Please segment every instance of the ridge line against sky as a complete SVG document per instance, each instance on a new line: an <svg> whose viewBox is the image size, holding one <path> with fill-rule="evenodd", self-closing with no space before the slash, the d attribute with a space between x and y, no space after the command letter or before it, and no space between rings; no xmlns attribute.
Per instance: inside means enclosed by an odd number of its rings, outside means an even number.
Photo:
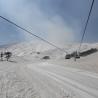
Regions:
<svg viewBox="0 0 98 98"><path fill-rule="evenodd" d="M41 37L46 39L55 44L61 45L65 45L68 42L79 42L82 34L83 32L84 25L87 17L89 8L90 8L91 0L73 0L75 1L69 0L27 0L0 0L0 15L4 16L9 19L13 21L23 27L40 36ZM2 44L6 43L28 40L28 39L34 41L36 40L36 38L32 38L27 34L13 26L1 19L0 20L0 45L2 42ZM97 11L98 5L98 0L95 0L95 2L91 17L87 30L87 32L85 36L84 42L97 42L98 40L98 15Z"/></svg>

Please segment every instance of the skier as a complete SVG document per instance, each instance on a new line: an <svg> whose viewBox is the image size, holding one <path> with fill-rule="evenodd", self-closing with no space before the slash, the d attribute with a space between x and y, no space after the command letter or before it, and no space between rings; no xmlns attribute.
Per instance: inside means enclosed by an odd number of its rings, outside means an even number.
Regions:
<svg viewBox="0 0 98 98"><path fill-rule="evenodd" d="M12 53L10 52L5 52L6 57L7 61L9 60L12 55Z"/></svg>
<svg viewBox="0 0 98 98"><path fill-rule="evenodd" d="M3 61L3 52L1 52L0 57L1 57L1 61Z"/></svg>

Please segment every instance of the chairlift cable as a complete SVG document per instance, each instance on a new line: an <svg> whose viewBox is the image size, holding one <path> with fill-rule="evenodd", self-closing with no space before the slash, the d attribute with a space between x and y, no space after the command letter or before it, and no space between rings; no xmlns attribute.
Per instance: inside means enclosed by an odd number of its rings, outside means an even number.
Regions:
<svg viewBox="0 0 98 98"><path fill-rule="evenodd" d="M87 28L90 18L93 7L94 3L94 0L92 0L91 6L89 12L85 26L82 37L80 43L79 49L78 51L79 53L83 42L83 41Z"/></svg>
<svg viewBox="0 0 98 98"><path fill-rule="evenodd" d="M32 33L24 28L20 26L6 18L2 16L0 16L0 19L1 17L4 21L5 20L15 26L19 28L33 36L34 36L39 39L52 46L60 50L61 51L62 51L66 53L68 52L59 47L44 39L45 38L40 37L37 35L33 33Z"/></svg>

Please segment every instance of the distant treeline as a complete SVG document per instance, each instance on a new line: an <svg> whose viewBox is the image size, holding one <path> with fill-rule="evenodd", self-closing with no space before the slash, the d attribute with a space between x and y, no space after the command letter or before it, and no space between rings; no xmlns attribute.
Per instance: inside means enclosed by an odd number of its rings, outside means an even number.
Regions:
<svg viewBox="0 0 98 98"><path fill-rule="evenodd" d="M98 49L94 48L92 48L90 49L79 53L80 56L86 56L94 53L98 51ZM71 52L71 57L74 57L75 53L74 51L72 54Z"/></svg>
<svg viewBox="0 0 98 98"><path fill-rule="evenodd" d="M94 48L92 48L88 50L83 52L80 52L80 56L85 56L89 55L98 51L98 49Z"/></svg>

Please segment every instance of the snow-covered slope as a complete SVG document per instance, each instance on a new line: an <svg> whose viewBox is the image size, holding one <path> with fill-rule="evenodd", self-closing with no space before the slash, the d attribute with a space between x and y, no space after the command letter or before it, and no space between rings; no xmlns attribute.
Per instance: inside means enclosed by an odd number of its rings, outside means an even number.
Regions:
<svg viewBox="0 0 98 98"><path fill-rule="evenodd" d="M37 44L31 43L21 43L19 44L15 44L6 49L11 52L15 55L10 59L10 62L4 61L0 61L0 98L98 98L98 62L97 64L98 58L98 52L96 52L87 56L83 57L82 57L75 62L72 58L68 60L65 60L65 53L47 45L43 44L35 43ZM68 53L72 53L74 51L78 48L79 44L68 44L62 49L66 49ZM98 50L98 44L88 44L86 43L82 45L81 51L85 51L90 49L93 48L97 48ZM50 56L50 60L43 60L42 57L48 55L46 56ZM6 51L3 47L1 51Z"/></svg>
<svg viewBox="0 0 98 98"><path fill-rule="evenodd" d="M35 42L37 43L28 42L30 43L26 42L21 42L23 43L19 43L11 46L7 48L8 51L12 51L14 55L20 56L29 55L33 54L37 52L41 52L55 48L53 47L52 47L44 43L39 43Z"/></svg>
<svg viewBox="0 0 98 98"><path fill-rule="evenodd" d="M47 55L51 56L53 58L61 58L61 59L65 57L66 53L63 51L61 51L47 44L43 43L31 43L33 42L28 43L24 42L25 43L21 43L13 45L8 48L7 49L7 50L12 52L14 55L19 56L38 56L43 57L41 56ZM67 44L61 49L64 50L69 53L71 53L77 50L78 50L79 46L79 44ZM80 51L81 52L88 50L92 48L97 48L98 50L98 43L91 44L85 43L84 44L83 43Z"/></svg>

